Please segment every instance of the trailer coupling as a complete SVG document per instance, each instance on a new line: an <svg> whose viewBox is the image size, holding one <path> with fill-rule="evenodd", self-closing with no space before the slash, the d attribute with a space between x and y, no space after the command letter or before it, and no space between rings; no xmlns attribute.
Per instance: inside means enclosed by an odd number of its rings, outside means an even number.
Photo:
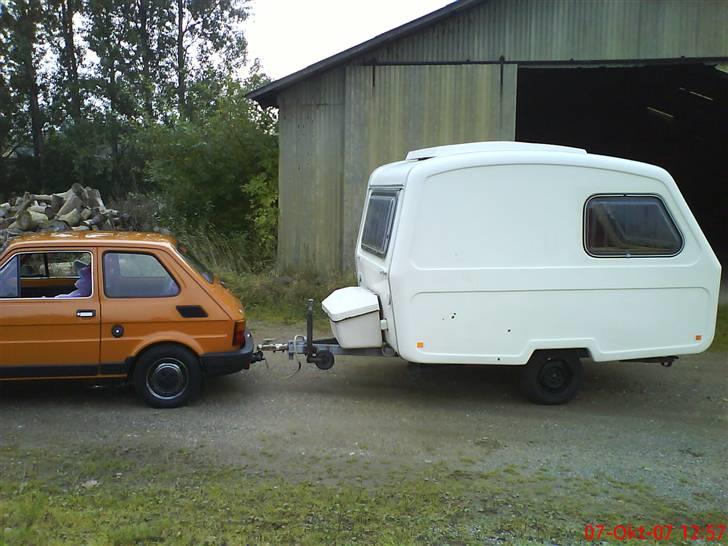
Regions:
<svg viewBox="0 0 728 546"><path fill-rule="evenodd" d="M335 355L370 356L385 356L390 357L395 356L395 351L387 344L380 348L354 349L344 349L335 338L313 339L313 299L309 299L307 303L306 320L306 335L298 335L286 343L275 343L274 340L267 339L257 347L259 352L287 352L290 361L297 355L305 355L307 363L312 363L322 370L330 370L335 364Z"/></svg>

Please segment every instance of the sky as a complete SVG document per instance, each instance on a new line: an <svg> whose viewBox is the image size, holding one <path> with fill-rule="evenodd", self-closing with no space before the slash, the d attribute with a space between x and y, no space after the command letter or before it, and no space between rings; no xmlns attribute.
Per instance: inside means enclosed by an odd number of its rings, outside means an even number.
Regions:
<svg viewBox="0 0 728 546"><path fill-rule="evenodd" d="M259 58L265 73L274 79L278 79L384 32L447 5L452 0L252 0L252 12L244 27L249 46L249 59Z"/></svg>

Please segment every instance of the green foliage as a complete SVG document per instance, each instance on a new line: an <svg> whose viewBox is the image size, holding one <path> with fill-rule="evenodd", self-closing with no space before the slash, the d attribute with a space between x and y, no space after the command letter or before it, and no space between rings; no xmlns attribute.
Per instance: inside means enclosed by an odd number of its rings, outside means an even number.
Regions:
<svg viewBox="0 0 728 546"><path fill-rule="evenodd" d="M248 13L248 0L9 0L0 4L0 200L22 191L61 192L75 182L99 188L105 197L133 215L132 223L145 231L160 223L177 234L216 233L258 270L270 264L275 254L277 217L277 142L275 117L244 98L246 91L267 81L256 63L248 67L248 79L242 82L229 75L240 73L245 64L247 44L240 28Z"/></svg>
<svg viewBox="0 0 728 546"><path fill-rule="evenodd" d="M246 41L240 29L248 14L248 0L9 0L0 3L0 186L2 193L67 188L73 182L88 183L119 196L130 190L143 189L147 150L139 145L147 129L174 127L177 121L194 119L204 123L206 116L218 110L218 98L227 94L229 74L239 74L246 61ZM254 65L250 73L259 72Z"/></svg>
<svg viewBox="0 0 728 546"><path fill-rule="evenodd" d="M231 239L242 241L241 250L249 259L264 262L270 261L275 251L277 218L277 137L266 130L267 120L261 121L253 118L251 105L244 97L244 88L234 81L227 81L223 95L216 100L214 109L204 118L179 123L173 128L158 127L149 130L141 137L151 157L146 168L147 180L164 195L164 206L160 212L162 223L183 238L188 233L212 232Z"/></svg>

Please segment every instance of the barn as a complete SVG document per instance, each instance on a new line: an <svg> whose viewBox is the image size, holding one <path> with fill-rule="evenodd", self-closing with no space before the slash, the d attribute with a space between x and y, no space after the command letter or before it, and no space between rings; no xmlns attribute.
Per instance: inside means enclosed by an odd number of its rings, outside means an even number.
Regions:
<svg viewBox="0 0 728 546"><path fill-rule="evenodd" d="M280 143L279 185L280 209L278 263L282 269L326 273L352 270L354 247L369 174L376 166L403 158L408 150L445 144L487 140L514 140L578 146L594 153L619 156L657 164L671 171L719 256L728 257L728 0L461 0L251 92L248 96L264 107L278 107Z"/></svg>

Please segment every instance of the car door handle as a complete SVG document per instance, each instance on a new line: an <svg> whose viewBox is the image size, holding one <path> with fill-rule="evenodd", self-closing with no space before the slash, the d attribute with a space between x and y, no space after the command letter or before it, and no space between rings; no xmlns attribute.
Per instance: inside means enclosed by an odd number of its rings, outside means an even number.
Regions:
<svg viewBox="0 0 728 546"><path fill-rule="evenodd" d="M96 316L96 311L94 310L77 310L76 315L77 317L82 318L92 318Z"/></svg>

